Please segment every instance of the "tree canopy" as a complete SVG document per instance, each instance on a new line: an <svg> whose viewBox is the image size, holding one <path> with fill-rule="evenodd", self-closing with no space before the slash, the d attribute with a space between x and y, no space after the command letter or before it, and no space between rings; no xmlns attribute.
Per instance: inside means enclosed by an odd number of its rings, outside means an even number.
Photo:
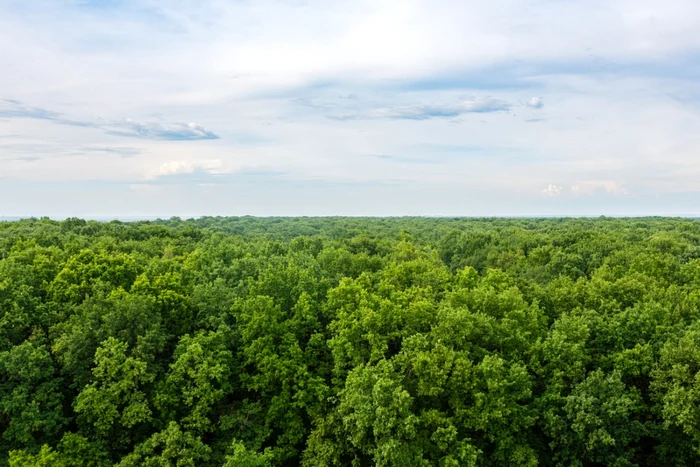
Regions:
<svg viewBox="0 0 700 467"><path fill-rule="evenodd" d="M309 218L207 218L129 223L39 219L0 223L0 467L180 466L229 467L298 466L610 466L700 465L700 222L692 219L648 218L547 219Z"/></svg>

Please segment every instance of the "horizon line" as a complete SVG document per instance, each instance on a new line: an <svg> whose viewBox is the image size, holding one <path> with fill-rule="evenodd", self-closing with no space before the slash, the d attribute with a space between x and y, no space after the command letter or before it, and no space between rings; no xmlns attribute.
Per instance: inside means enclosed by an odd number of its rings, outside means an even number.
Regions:
<svg viewBox="0 0 700 467"><path fill-rule="evenodd" d="M136 216L132 215L118 216L82 216L78 215L40 216L33 215L25 216L0 216L0 222L10 222L26 220L41 220L64 221L68 219L80 219L88 221L100 221L104 222L115 221L129 222L146 221L164 221L176 219L187 221L209 218L248 218L265 219L269 218L300 219L400 219L410 218L419 219L585 219L608 218L631 219L656 218L663 218L700 219L700 214L563 214L493 215L370 215L258 215L251 214L235 215L207 215L187 216L179 215L157 216Z"/></svg>

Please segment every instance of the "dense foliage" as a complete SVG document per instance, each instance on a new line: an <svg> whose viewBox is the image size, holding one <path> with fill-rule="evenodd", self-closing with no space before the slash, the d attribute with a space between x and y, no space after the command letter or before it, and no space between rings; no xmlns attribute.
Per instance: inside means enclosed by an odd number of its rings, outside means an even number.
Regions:
<svg viewBox="0 0 700 467"><path fill-rule="evenodd" d="M0 223L0 466L143 466L487 466L700 465L700 222L684 219L305 219L207 218L185 221L175 219L137 223L36 220Z"/></svg>

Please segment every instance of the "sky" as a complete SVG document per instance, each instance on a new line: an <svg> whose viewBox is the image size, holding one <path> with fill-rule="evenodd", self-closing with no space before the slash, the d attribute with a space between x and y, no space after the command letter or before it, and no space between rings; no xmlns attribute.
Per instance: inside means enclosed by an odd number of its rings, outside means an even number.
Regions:
<svg viewBox="0 0 700 467"><path fill-rule="evenodd" d="M0 0L0 216L154 217L220 215L516 216L567 215L700 215L700 13L698 0L360 0L346 1L324 0Z"/></svg>

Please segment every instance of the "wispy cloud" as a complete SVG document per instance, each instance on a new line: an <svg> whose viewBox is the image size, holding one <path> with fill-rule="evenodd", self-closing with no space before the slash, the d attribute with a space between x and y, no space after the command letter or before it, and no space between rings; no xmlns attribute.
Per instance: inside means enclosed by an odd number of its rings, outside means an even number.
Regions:
<svg viewBox="0 0 700 467"><path fill-rule="evenodd" d="M60 119L60 114L46 110L41 108L28 106L17 100L6 98L0 98L0 118L24 118L43 119L57 121Z"/></svg>
<svg viewBox="0 0 700 467"><path fill-rule="evenodd" d="M374 111L372 115L380 118L422 120L434 118L451 118L460 116L469 113L484 113L506 111L511 108L510 104L502 100L489 97L483 98L473 98L465 99L455 103L441 104L434 104L387 108L381 108Z"/></svg>
<svg viewBox="0 0 700 467"><path fill-rule="evenodd" d="M121 157L133 157L138 155L143 152L139 149L131 147L121 147L117 146L113 147L99 147L83 146L78 148L77 148L75 152L80 153L102 153L113 154L117 155Z"/></svg>
<svg viewBox="0 0 700 467"><path fill-rule="evenodd" d="M128 119L122 122L106 124L100 127L110 134L121 136L134 137L149 139L177 141L194 140L206 140L219 139L218 135L195 123L177 123L165 124L158 122L138 122Z"/></svg>
<svg viewBox="0 0 700 467"><path fill-rule="evenodd" d="M329 119L342 120L381 119L407 120L449 119L472 113L487 113L507 111L512 107L507 101L490 97L466 97L453 102L443 103L385 106L381 106L367 110L351 111L327 115ZM317 104L317 108L330 108L330 105Z"/></svg>
<svg viewBox="0 0 700 467"><path fill-rule="evenodd" d="M78 126L83 127L99 127L98 122L91 122L75 120L68 118L63 114L38 107L30 106L18 100L5 98L0 100L0 118L20 118L44 120L64 125Z"/></svg>
<svg viewBox="0 0 700 467"><path fill-rule="evenodd" d="M11 118L21 118L45 120L59 124L100 129L111 135L158 140L180 141L193 140L205 140L220 139L217 134L196 123L188 123L140 122L129 119L121 121L106 122L101 120L78 120L69 118L63 114L36 107L29 106L15 99L0 99L0 117Z"/></svg>

